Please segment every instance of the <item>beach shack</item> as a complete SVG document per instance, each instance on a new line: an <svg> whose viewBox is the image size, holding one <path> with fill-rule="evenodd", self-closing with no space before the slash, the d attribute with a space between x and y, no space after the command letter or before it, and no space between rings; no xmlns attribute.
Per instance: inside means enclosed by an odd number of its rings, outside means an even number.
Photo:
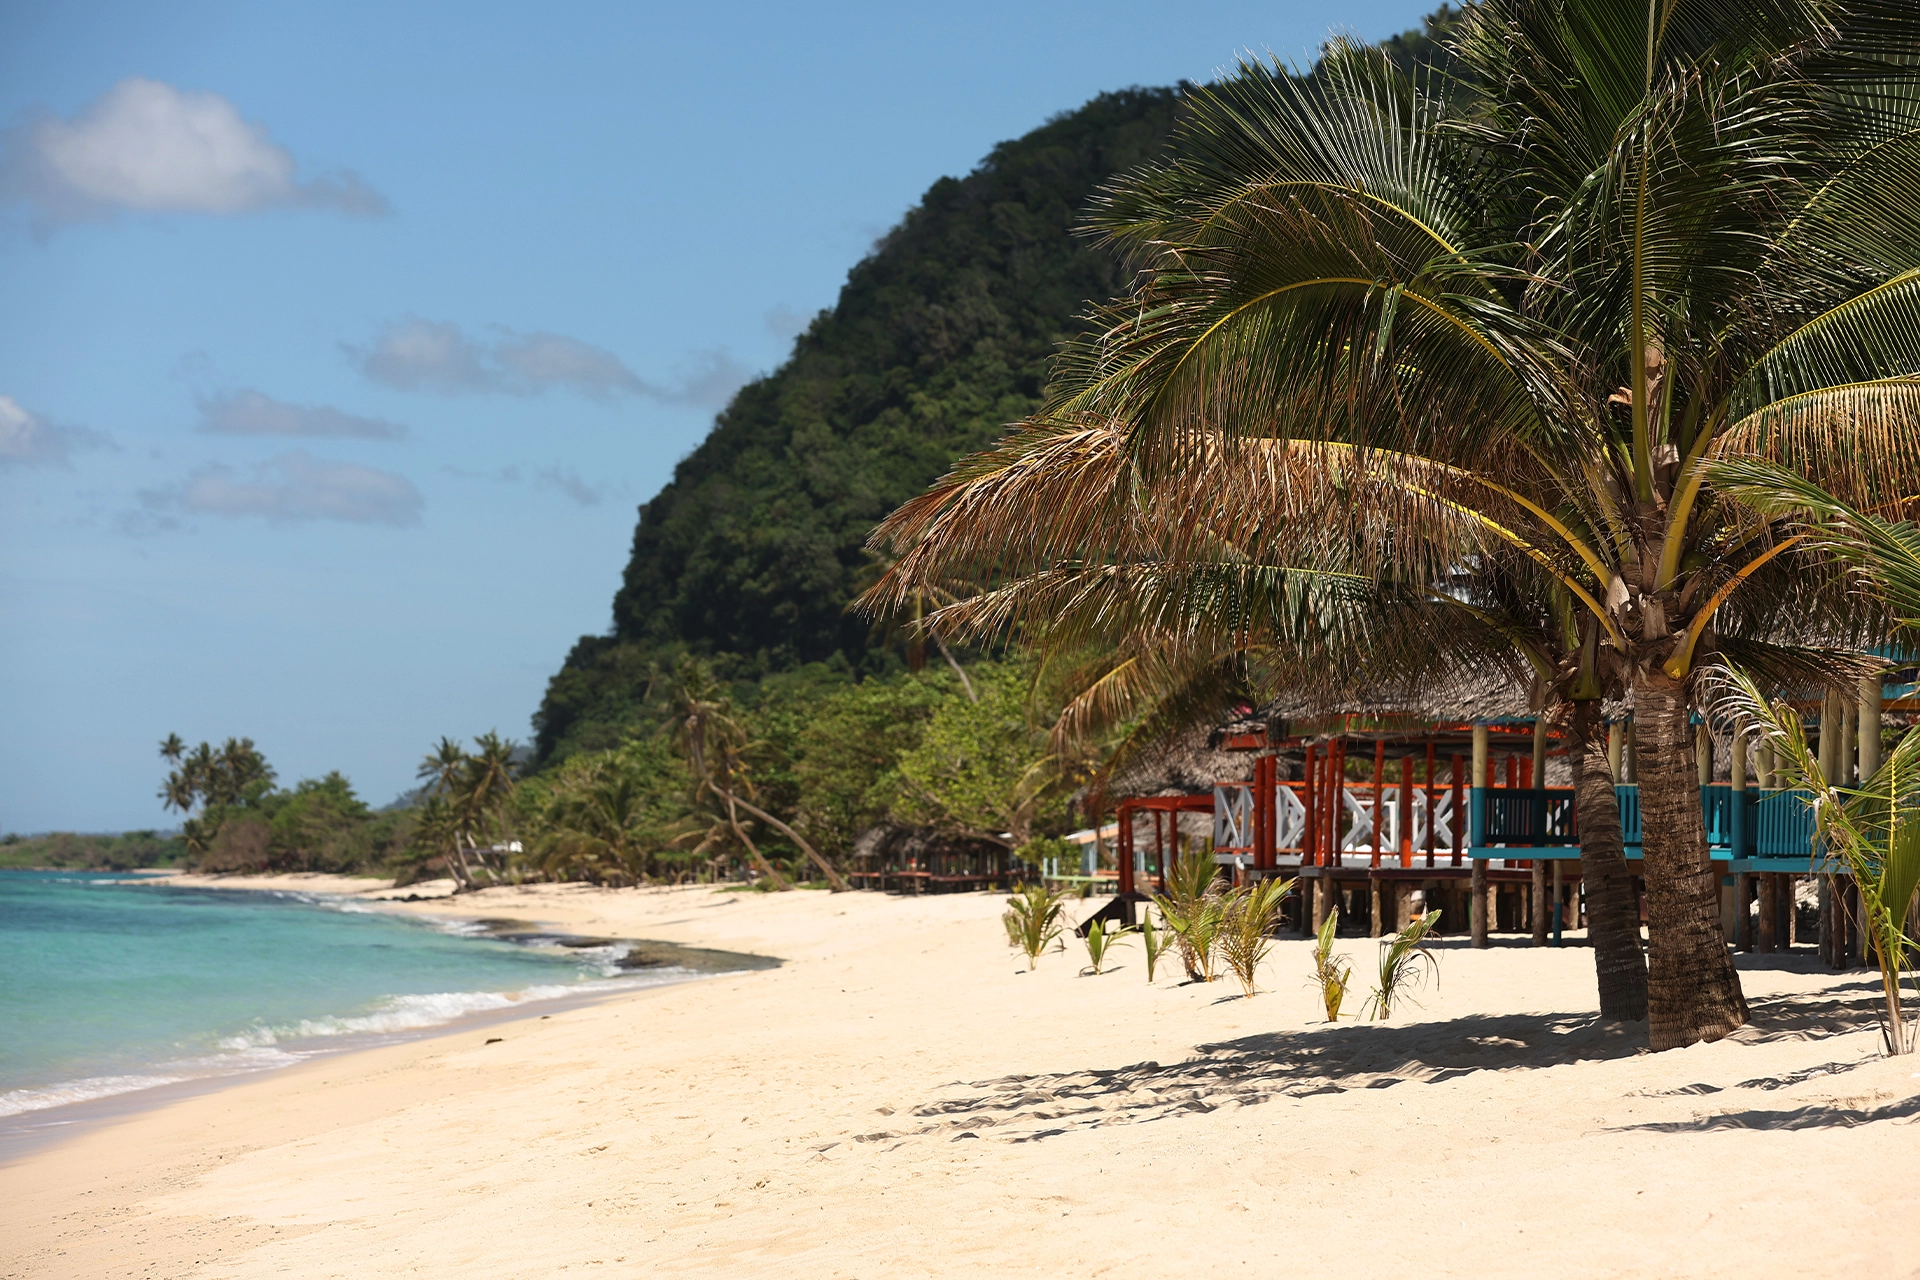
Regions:
<svg viewBox="0 0 1920 1280"><path fill-rule="evenodd" d="M1463 681L1432 692L1364 690L1331 706L1277 701L1259 709L1241 707L1214 730L1207 745L1229 764L1209 788L1115 797L1117 892L1129 907L1163 884L1166 871L1182 856L1209 856L1237 883L1280 875L1299 879L1286 919L1301 932L1317 930L1330 912L1377 937L1404 928L1421 912L1438 908L1442 933L1467 933L1484 946L1490 933L1519 932L1543 946L1584 923L1578 814L1561 730L1529 702L1528 689L1491 681ZM1722 923L1729 943L1763 953L1811 941L1834 968L1865 962L1858 904L1843 869L1818 849L1804 792L1787 789L1766 752L1750 753L1739 736L1703 723L1696 726L1699 786L1711 857L1721 870ZM1878 768L1883 728L1920 715L1916 671L1907 669L1799 701L1829 778L1862 779ZM1630 868L1641 856L1642 833L1630 704L1608 704L1609 756Z"/></svg>

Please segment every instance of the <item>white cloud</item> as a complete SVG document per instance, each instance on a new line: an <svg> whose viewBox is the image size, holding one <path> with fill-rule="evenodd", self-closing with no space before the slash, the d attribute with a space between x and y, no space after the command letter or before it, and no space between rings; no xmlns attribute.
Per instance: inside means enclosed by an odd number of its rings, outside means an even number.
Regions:
<svg viewBox="0 0 1920 1280"><path fill-rule="evenodd" d="M71 452L77 449L110 447L111 442L105 435L81 427L57 425L27 410L10 396L0 395L0 467L44 465L65 465Z"/></svg>
<svg viewBox="0 0 1920 1280"><path fill-rule="evenodd" d="M298 180L294 158L258 125L246 121L230 101L212 92L183 90L155 80L133 76L119 83L69 120L43 114L8 132L4 162L0 162L0 196L27 202L49 221L68 221L122 209L147 212L231 214L279 206L328 207L355 214L386 213L386 201L355 174L344 172L314 180Z"/></svg>
<svg viewBox="0 0 1920 1280"><path fill-rule="evenodd" d="M549 332L519 333L502 327L493 341L468 336L457 324L411 317L389 326L370 347L345 347L367 378L403 390L429 390L447 394L478 393L534 395L559 387L598 399L635 394L668 403L715 407L723 406L750 373L722 352L703 353L689 373L669 385L644 381L611 352L574 338Z"/></svg>
<svg viewBox="0 0 1920 1280"><path fill-rule="evenodd" d="M203 432L232 435L286 437L398 439L406 434L406 427L382 419L352 415L329 406L300 406L280 402L252 388L199 401Z"/></svg>
<svg viewBox="0 0 1920 1280"><path fill-rule="evenodd" d="M505 341L496 346L493 355L505 369L531 386L565 386L595 397L651 390L613 354L570 337L541 332Z"/></svg>
<svg viewBox="0 0 1920 1280"><path fill-rule="evenodd" d="M255 468L250 477L242 477L230 467L210 464L170 488L143 492L141 498L148 511L157 515L172 512L239 517L259 516L274 524L322 520L401 526L419 523L425 499L410 481L400 475L351 463L331 462L298 451L280 455Z"/></svg>
<svg viewBox="0 0 1920 1280"><path fill-rule="evenodd" d="M377 382L405 390L436 390L444 393L500 391L501 371L489 365L489 354L462 334L457 325L412 318L389 327L371 349L347 348L366 376Z"/></svg>

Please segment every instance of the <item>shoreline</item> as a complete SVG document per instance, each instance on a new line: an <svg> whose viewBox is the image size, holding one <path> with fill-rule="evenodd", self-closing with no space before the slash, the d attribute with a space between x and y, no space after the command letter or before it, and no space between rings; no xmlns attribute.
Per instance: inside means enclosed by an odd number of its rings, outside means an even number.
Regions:
<svg viewBox="0 0 1920 1280"><path fill-rule="evenodd" d="M446 929L452 936L566 950L626 947L612 974L582 982L583 990L527 997L516 991L499 991L504 1005L462 1010L442 1020L419 1025L280 1038L273 1043L283 1060L248 1064L235 1054L231 1063L213 1065L219 1054L190 1063L158 1062L110 1078L90 1076L21 1089L29 1093L44 1093L144 1079L153 1081L0 1115L0 1166L29 1157L39 1150L107 1123L319 1060L443 1035L469 1032L732 972L747 972L778 966L777 958L682 948L648 939L601 937L542 927L538 921L454 912L409 910L414 902L453 900L450 880L411 887L414 896L400 897L390 880L309 873L262 876L210 876L163 870L128 873L90 873L105 879L312 900L317 908L343 902L435 926L466 923L477 927ZM476 990L449 994L478 997L494 993ZM167 1074L192 1065L190 1075Z"/></svg>
<svg viewBox="0 0 1920 1280"><path fill-rule="evenodd" d="M755 894L535 886L462 895L458 914L526 918L568 933L649 937L785 958L753 979L667 985L556 1014L326 1058L119 1120L0 1168L0 1276L523 1276L589 1270L618 1275L1000 1275L1012 1270L1151 1277L1197 1247L1209 1269L1273 1266L1346 1275L1523 1275L1911 1274L1920 1257L1903 1226L1920 1208L1906 1170L1920 1121L1920 1065L1877 1057L1869 974L1824 972L1801 957L1738 957L1755 1021L1724 1042L1647 1054L1644 1027L1601 1023L1594 1014L1591 951L1442 942L1440 981L1387 1023L1324 1025L1303 979L1309 943L1282 940L1252 1001L1233 984L1146 984L1139 947L1123 948L1104 977L1080 977L1074 956L1049 952L1031 974L1002 945L999 895ZM1847 1185L1848 1220L1810 1210L1809 1188ZM1372 944L1353 938L1340 947L1368 970Z"/></svg>

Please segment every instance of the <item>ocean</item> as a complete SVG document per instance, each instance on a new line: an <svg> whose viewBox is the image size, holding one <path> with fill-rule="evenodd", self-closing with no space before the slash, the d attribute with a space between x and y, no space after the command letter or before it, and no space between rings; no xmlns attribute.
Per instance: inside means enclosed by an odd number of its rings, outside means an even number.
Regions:
<svg viewBox="0 0 1920 1280"><path fill-rule="evenodd" d="M634 973L619 966L627 945L559 946L557 938L505 941L479 922L421 921L314 894L215 890L130 881L122 874L0 871L0 1126L48 1119L45 1110L182 1082L268 1070L340 1049L397 1039L477 1014L566 997L584 997L690 978L695 970L667 961Z"/></svg>

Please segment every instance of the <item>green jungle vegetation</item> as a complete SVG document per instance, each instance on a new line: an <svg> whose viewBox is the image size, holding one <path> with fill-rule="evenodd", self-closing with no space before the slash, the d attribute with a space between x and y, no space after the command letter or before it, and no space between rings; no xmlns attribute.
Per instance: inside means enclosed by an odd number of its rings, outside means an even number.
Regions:
<svg viewBox="0 0 1920 1280"><path fill-rule="evenodd" d="M93 834L57 832L28 836L10 833L0 838L0 870L41 869L66 869L116 871L173 866L181 863L187 853L184 839L178 835L164 835L151 830L112 834Z"/></svg>

